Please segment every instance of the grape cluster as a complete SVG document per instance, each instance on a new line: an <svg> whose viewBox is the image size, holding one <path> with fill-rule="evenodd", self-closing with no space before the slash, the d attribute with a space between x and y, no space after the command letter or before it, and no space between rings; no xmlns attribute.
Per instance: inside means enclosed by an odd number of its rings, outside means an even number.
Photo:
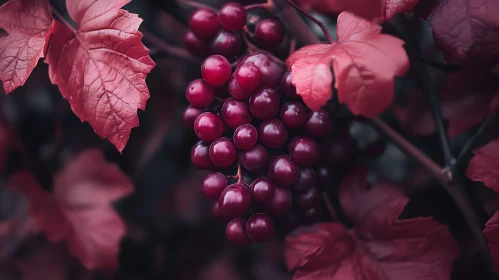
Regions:
<svg viewBox="0 0 499 280"><path fill-rule="evenodd" d="M253 40L259 47L269 50L273 49L280 45L285 36L284 28L280 22L271 18L267 18L257 22L254 32L251 32L245 27L247 22L247 12L245 7L238 3L234 2L229 2L222 7L218 13L214 10L207 8L201 8L194 11L191 15L188 22L190 29L187 33L184 40L185 46L191 54L202 57L214 54L222 55L230 61L234 61L241 54L245 47L242 38L243 29L246 36Z"/></svg>
<svg viewBox="0 0 499 280"><path fill-rule="evenodd" d="M206 197L214 200L213 209L214 216L221 220L228 221L226 232L227 238L234 243L244 245L267 240L274 233L274 220L281 221L298 214L304 222L310 223L318 220L321 216L321 199L320 188L331 183L332 170L319 164L324 154L333 153L335 158L344 150L328 147L334 142L324 141L328 145L322 148L322 139L327 138L333 126L330 115L325 109L317 112L310 111L303 103L291 82L290 72L284 72L284 63L267 52L256 52L243 57L233 69L227 59L220 55L210 55L201 66L202 79L193 80L186 88L186 98L190 104L186 109L183 116L184 125L194 131L200 141L194 145L191 151L191 160L196 168L213 171L204 178L202 191Z"/></svg>

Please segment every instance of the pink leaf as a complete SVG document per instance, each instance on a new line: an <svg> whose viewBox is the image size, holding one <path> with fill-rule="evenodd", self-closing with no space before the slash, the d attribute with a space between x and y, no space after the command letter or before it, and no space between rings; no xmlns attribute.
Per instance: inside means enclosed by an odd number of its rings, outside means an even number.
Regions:
<svg viewBox="0 0 499 280"><path fill-rule="evenodd" d="M113 209L111 203L130 194L134 190L131 181L121 172L117 166L107 163L98 150L87 150L76 157L61 171L55 177L54 190L52 194L43 191L31 174L23 173L16 174L25 182L17 187L29 198L29 211L39 228L46 233L48 239L53 242L66 241L72 254L80 260L87 269L115 269L117 265L117 258L119 250L119 243L125 232L125 226L121 218Z"/></svg>
<svg viewBox="0 0 499 280"><path fill-rule="evenodd" d="M486 145L474 151L474 157L470 161L467 168L466 172L466 176L470 178L473 181L479 181L484 183L484 185L499 193L499 140L495 140L490 142Z"/></svg>
<svg viewBox="0 0 499 280"><path fill-rule="evenodd" d="M43 57L50 34L51 27L53 20L49 5L48 0L11 0L0 7L0 28L6 31L8 35L0 38L0 79L3 81L3 85L6 95L24 84L37 64L39 59Z"/></svg>
<svg viewBox="0 0 499 280"><path fill-rule="evenodd" d="M497 14L499 10L499 2L495 0L449 0L440 2L439 7L435 9L430 21L436 45L440 48L448 61L455 61L461 63L483 63L492 65L499 62L499 22Z"/></svg>
<svg viewBox="0 0 499 280"><path fill-rule="evenodd" d="M340 201L347 215L352 218L355 225L353 229L349 230L339 223L321 223L308 227L299 229L286 238L287 244L285 251L285 257L288 268L295 272L293 280L339 280L346 279L369 280L445 280L450 279L452 264L458 255L457 244L446 227L429 218L419 217L400 221L398 217L408 201L402 191L389 184L376 184L370 188L366 182L366 170L357 167L342 183L340 189Z"/></svg>
<svg viewBox="0 0 499 280"><path fill-rule="evenodd" d="M322 44L310 45L300 49L294 53L288 58L287 63L292 72L292 82L308 107L316 111L322 107L332 95L332 87L333 75L330 70L332 65L339 101L346 104L354 114L369 117L373 117L379 114L392 103L394 92L394 77L404 75L409 67L409 61L405 51L402 46L405 42L390 35L380 34L382 28L378 25L355 16L351 13L343 12L338 18L337 30L338 36L338 42L334 44Z"/></svg>
<svg viewBox="0 0 499 280"><path fill-rule="evenodd" d="M314 9L320 12L327 13L340 13L344 11L347 11L369 20L379 19L390 20L396 13L409 12L415 7L419 0L296 0L300 5L306 9Z"/></svg>
<svg viewBox="0 0 499 280"><path fill-rule="evenodd" d="M50 42L45 62L49 64L49 75L52 82L58 86L62 94L69 102L74 113L83 121L88 121L98 135L109 140L121 152L124 148L129 138L132 128L137 127L139 123L136 109L144 109L149 96L149 91L145 82L146 75L151 71L155 64L148 55L148 49L141 43L142 35L137 29L142 21L137 15L119 9L130 0L67 0L67 7L70 14L78 26L77 30L73 30L58 22L54 23L54 34Z"/></svg>

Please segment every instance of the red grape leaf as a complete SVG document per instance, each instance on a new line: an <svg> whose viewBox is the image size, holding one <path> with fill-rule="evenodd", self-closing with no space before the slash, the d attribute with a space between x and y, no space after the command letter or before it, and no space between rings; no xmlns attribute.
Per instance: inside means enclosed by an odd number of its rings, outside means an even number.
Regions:
<svg viewBox="0 0 499 280"><path fill-rule="evenodd" d="M284 253L288 268L295 272L293 280L333 280L337 279L394 280L402 279L411 280L446 280L450 278L452 264L459 254L457 244L447 228L431 218L420 217L402 220L397 219L409 200L401 190L389 184L377 184L370 188L366 182L367 171L358 167L344 179L340 187L340 201L347 215L351 218L355 225L353 229L349 230L339 223L319 223L309 227L299 229L286 238L287 245Z"/></svg>
<svg viewBox="0 0 499 280"><path fill-rule="evenodd" d="M484 183L484 185L499 193L499 139L490 142L486 145L480 148L473 151L474 157L470 161L467 168L466 172L466 176L470 178L473 181L479 181Z"/></svg>
<svg viewBox="0 0 499 280"><path fill-rule="evenodd" d="M493 268L496 273L499 273L499 212L496 212L486 223L486 227L483 232L487 239L490 250L490 253L494 264Z"/></svg>
<svg viewBox="0 0 499 280"><path fill-rule="evenodd" d="M10 93L18 87L24 85L29 76L37 64L39 59L43 57L50 34L53 19L50 10L48 0L11 0L0 7L0 29L4 29L9 35L0 38L0 78L3 82L3 86L6 94Z"/></svg>
<svg viewBox="0 0 499 280"><path fill-rule="evenodd" d="M131 0L110 0L106 1L84 0L66 0L69 13L78 26L78 30L73 30L58 22L54 22L54 33L50 41L45 62L49 64L49 76L53 84L57 84L62 94L69 102L74 113L83 121L88 121L100 137L108 139L121 152L124 148L129 138L132 128L137 127L139 123L137 109L144 109L149 96L149 91L145 82L146 75L151 71L155 64L148 55L149 50L141 43L143 35L137 30L142 21L136 14L132 14L120 8Z"/></svg>
<svg viewBox="0 0 499 280"><path fill-rule="evenodd" d="M489 73L470 73L466 71L457 73L448 74L445 78L440 94L443 117L448 121L448 134L452 137L457 135L479 124L487 118L493 110L499 106L499 100L493 101L494 95L499 89L499 80ZM392 109L398 120L402 123L405 130L410 133L424 136L431 135L435 130L435 126L426 95L418 90L407 94L407 105L393 105ZM464 115L462 112L468 112Z"/></svg>
<svg viewBox="0 0 499 280"><path fill-rule="evenodd" d="M449 0L441 2L434 11L430 21L436 45L441 49L445 57L449 61L464 63L484 63L493 65L499 62L499 21L497 16L499 9L499 1L495 0Z"/></svg>
<svg viewBox="0 0 499 280"><path fill-rule="evenodd" d="M339 101L346 104L354 114L369 117L373 117L379 114L392 103L394 92L394 77L404 75L409 67L408 57L403 47L404 41L389 35L381 34L381 27L374 23L365 20L347 12L339 14L337 27L338 41L334 44L317 44L304 47L295 52L288 58L287 63L292 72L292 82L308 107L316 111L322 107L332 95L332 89L333 73ZM331 64L333 69L331 73Z"/></svg>
<svg viewBox="0 0 499 280"><path fill-rule="evenodd" d="M348 11L366 19L371 20L382 18L385 20L391 19L396 13L409 12L415 7L419 0L297 0L297 3L306 9L313 9L325 13L339 13L344 11Z"/></svg>
<svg viewBox="0 0 499 280"><path fill-rule="evenodd" d="M87 269L115 269L117 265L117 258L120 240L125 235L125 225L121 218L113 209L111 203L130 194L133 190L133 184L118 167L105 161L100 151L96 150L88 150L83 152L67 164L64 169L55 175L54 188L53 193L47 193L41 188L35 178L29 173L17 173L22 183L18 187L28 198L30 215L35 221L36 225L46 234L48 239L52 242L66 241L72 254L78 258Z"/></svg>

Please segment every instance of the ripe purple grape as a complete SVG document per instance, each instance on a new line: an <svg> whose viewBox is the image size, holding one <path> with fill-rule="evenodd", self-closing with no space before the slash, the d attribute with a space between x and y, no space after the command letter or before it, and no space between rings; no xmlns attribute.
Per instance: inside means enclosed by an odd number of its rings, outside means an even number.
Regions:
<svg viewBox="0 0 499 280"><path fill-rule="evenodd" d="M266 167L268 159L268 153L266 148L261 145L257 144L252 148L248 150L242 151L240 159L241 163L245 169L251 172L255 172L263 170Z"/></svg>
<svg viewBox="0 0 499 280"><path fill-rule="evenodd" d="M224 126L222 121L219 116L211 112L207 112L198 116L194 124L194 131L197 136L202 140L207 142L214 141L222 135L224 130Z"/></svg>
<svg viewBox="0 0 499 280"><path fill-rule="evenodd" d="M320 220L322 213L322 208L318 207L314 207L306 210L302 213L301 214L301 219L302 223L307 224L312 224Z"/></svg>
<svg viewBox="0 0 499 280"><path fill-rule="evenodd" d="M305 193L316 185L316 177L315 172L312 168L308 167L302 167L301 166L299 175L298 180L292 187L292 191L296 194L301 194Z"/></svg>
<svg viewBox="0 0 499 280"><path fill-rule="evenodd" d="M186 89L185 96L189 103L193 106L200 108L208 107L212 102L214 98L214 91L212 87L202 79L197 79L190 82Z"/></svg>
<svg viewBox="0 0 499 280"><path fill-rule="evenodd" d="M228 81L231 75L231 67L229 61L224 57L220 55L212 55L206 58L201 67L201 73L203 78L207 83L211 85L216 86L222 85Z"/></svg>
<svg viewBox="0 0 499 280"><path fill-rule="evenodd" d="M223 28L233 31L237 31L242 29L246 24L247 18L247 14L245 8L241 4L234 2L229 2L223 6L220 10L218 15L219 21Z"/></svg>
<svg viewBox="0 0 499 280"><path fill-rule="evenodd" d="M284 31L283 27L281 23L273 19L268 18L260 21L257 25L255 31L255 39L258 45L266 49L272 49L280 45L284 38Z"/></svg>
<svg viewBox="0 0 499 280"><path fill-rule="evenodd" d="M182 122L185 128L192 130L194 130L194 125L195 121L199 115L201 115L204 111L201 109L189 105L184 111L182 117Z"/></svg>
<svg viewBox="0 0 499 280"><path fill-rule="evenodd" d="M234 98L242 100L243 99L245 99L249 97L254 93L246 88L241 87L237 82L235 78L234 73L229 81L228 88L228 89L230 93Z"/></svg>
<svg viewBox="0 0 499 280"><path fill-rule="evenodd" d="M280 103L280 97L277 91L269 88L263 88L257 92L250 98L249 103L249 107L252 114L259 119L264 120L274 117L279 111Z"/></svg>
<svg viewBox="0 0 499 280"><path fill-rule="evenodd" d="M210 54L210 43L197 37L192 31L188 31L184 39L184 45L191 54L202 57L207 56Z"/></svg>
<svg viewBox="0 0 499 280"><path fill-rule="evenodd" d="M329 131L331 127L331 121L329 113L322 109L317 112L310 112L304 127L305 132L310 135L318 137L326 135Z"/></svg>
<svg viewBox="0 0 499 280"><path fill-rule="evenodd" d="M235 218L228 223L226 229L226 236L229 241L237 245L244 246L248 245L252 243L252 241L249 237L246 232L246 221L240 218Z"/></svg>
<svg viewBox="0 0 499 280"><path fill-rule="evenodd" d="M296 88L292 83L291 74L292 73L288 71L283 74L280 81L280 87L282 91L287 98L292 100L301 98L300 97L296 92Z"/></svg>
<svg viewBox="0 0 499 280"><path fill-rule="evenodd" d="M210 173L206 175L203 181L202 186L202 191L205 196L212 199L217 200L219 199L220 195L223 191L228 185L228 180L226 176L221 173L217 172L213 173Z"/></svg>
<svg viewBox="0 0 499 280"><path fill-rule="evenodd" d="M235 145L241 149L246 150L250 149L255 146L258 140L258 134L257 129L253 126L249 124L245 124L240 126L235 130L233 138Z"/></svg>
<svg viewBox="0 0 499 280"><path fill-rule="evenodd" d="M297 164L292 160L292 158L286 155L277 156L270 162L268 172L269 177L276 186L283 187L289 187L296 183L298 179L299 175L299 168Z"/></svg>
<svg viewBox="0 0 499 280"><path fill-rule="evenodd" d="M320 195L316 189L315 188L311 188L310 190L305 193L295 197L296 205L300 208L305 210L310 209L316 207L320 204Z"/></svg>
<svg viewBox="0 0 499 280"><path fill-rule="evenodd" d="M212 39L215 35L219 28L219 23L217 13L213 10L205 8L200 8L202 9L198 9L192 13L189 19L189 26L191 30L198 38L202 38L206 40Z"/></svg>
<svg viewBox="0 0 499 280"><path fill-rule="evenodd" d="M223 167L227 167L231 165L236 161L237 155L237 149L233 142L229 139L224 137L225 138L220 138L215 141L210 145L209 154L211 160L216 166Z"/></svg>
<svg viewBox="0 0 499 280"><path fill-rule="evenodd" d="M269 214L273 216L274 217L278 217L283 215L287 213L291 210L293 203L292 199L292 195L290 191L280 188L275 188L275 190L274 195L272 199L267 205Z"/></svg>
<svg viewBox="0 0 499 280"><path fill-rule="evenodd" d="M304 165L311 165L316 164L319 160L320 156L319 147L316 141L311 138L304 136L298 136L293 139L289 145L288 148L289 153L293 160L299 164Z"/></svg>
<svg viewBox="0 0 499 280"><path fill-rule="evenodd" d="M270 179L263 177L256 179L250 186L250 188L253 200L258 203L267 203L271 201L274 195L274 190L275 188L272 183Z"/></svg>
<svg viewBox="0 0 499 280"><path fill-rule="evenodd" d="M232 98L227 100L222 107L221 112L221 116L223 121L229 128L234 130L238 127L245 124L249 124L251 121L251 117L248 106L247 104L241 101Z"/></svg>
<svg viewBox="0 0 499 280"><path fill-rule="evenodd" d="M263 213L256 213L251 215L248 220L246 224L246 231L249 237L254 241L259 242L263 242L268 240L272 235L274 231L274 225L272 219L267 215Z"/></svg>
<svg viewBox="0 0 499 280"><path fill-rule="evenodd" d="M215 166L211 160L209 156L209 143L205 143L205 142L200 141L197 143L192 147L190 157L191 155L191 160L195 167L202 170L206 170L213 169Z"/></svg>
<svg viewBox="0 0 499 280"><path fill-rule="evenodd" d="M307 120L307 113L306 109L300 102L296 101L292 101L285 104L281 107L280 116L281 121L289 128L300 128L304 125Z"/></svg>
<svg viewBox="0 0 499 280"><path fill-rule="evenodd" d="M261 83L261 79L262 77L260 69L252 63L246 63L241 65L235 70L234 76L238 86L246 90L246 91L253 92L258 89Z"/></svg>
<svg viewBox="0 0 499 280"><path fill-rule="evenodd" d="M231 185L230 185L224 190L220 196L219 201L219 205L223 212L230 217L238 217L244 215L247 211L251 203L251 194L247 186L240 183L236 183Z"/></svg>
<svg viewBox="0 0 499 280"><path fill-rule="evenodd" d="M236 34L230 31L222 29L217 33L211 44L211 52L225 57L230 61L233 61L240 54L242 49L241 38Z"/></svg>
<svg viewBox="0 0 499 280"><path fill-rule="evenodd" d="M264 87L274 88L278 83L282 73L284 65L279 59L267 53L263 52L257 52L247 56L241 60L240 64L252 63L260 69L261 73L261 86Z"/></svg>
<svg viewBox="0 0 499 280"><path fill-rule="evenodd" d="M287 140L288 132L286 128L282 122L278 118L274 118L265 121L261 123L259 130L259 135L260 139L264 145L270 148L278 148L283 146Z"/></svg>

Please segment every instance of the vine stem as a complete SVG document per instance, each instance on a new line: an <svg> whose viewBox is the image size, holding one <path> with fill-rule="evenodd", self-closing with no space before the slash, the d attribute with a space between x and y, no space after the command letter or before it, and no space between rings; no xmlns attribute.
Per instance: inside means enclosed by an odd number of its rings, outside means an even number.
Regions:
<svg viewBox="0 0 499 280"><path fill-rule="evenodd" d="M196 8L201 8L214 9L212 6L202 3L196 1L186 0L177 0L177 3L180 4L191 7ZM174 1L172 0L166 0L169 1Z"/></svg>
<svg viewBox="0 0 499 280"><path fill-rule="evenodd" d="M317 25L318 25L321 30L322 31L329 42L329 43L333 44L336 42L335 41L332 37L323 23L305 11L298 5L292 0L286 0L286 1L308 18Z"/></svg>
<svg viewBox="0 0 499 280"><path fill-rule="evenodd" d="M247 10L255 8L263 8L271 11L274 6L274 0L267 0L267 2L265 3L261 3L253 4L245 6L246 11Z"/></svg>
<svg viewBox="0 0 499 280"><path fill-rule="evenodd" d="M146 29L141 29L142 34L144 35L144 40L148 41L160 49L169 54L175 56L179 57L191 62L196 63L201 63L202 61L192 56L186 49L174 46L163 40L155 35L151 32Z"/></svg>
<svg viewBox="0 0 499 280"><path fill-rule="evenodd" d="M463 160L469 155L471 151L475 146L478 141L483 135L488 128L494 118L495 118L496 112L493 112L481 125L475 133L468 141L462 149L460 153L457 157L455 161L455 164L456 168L460 166L461 165Z"/></svg>

